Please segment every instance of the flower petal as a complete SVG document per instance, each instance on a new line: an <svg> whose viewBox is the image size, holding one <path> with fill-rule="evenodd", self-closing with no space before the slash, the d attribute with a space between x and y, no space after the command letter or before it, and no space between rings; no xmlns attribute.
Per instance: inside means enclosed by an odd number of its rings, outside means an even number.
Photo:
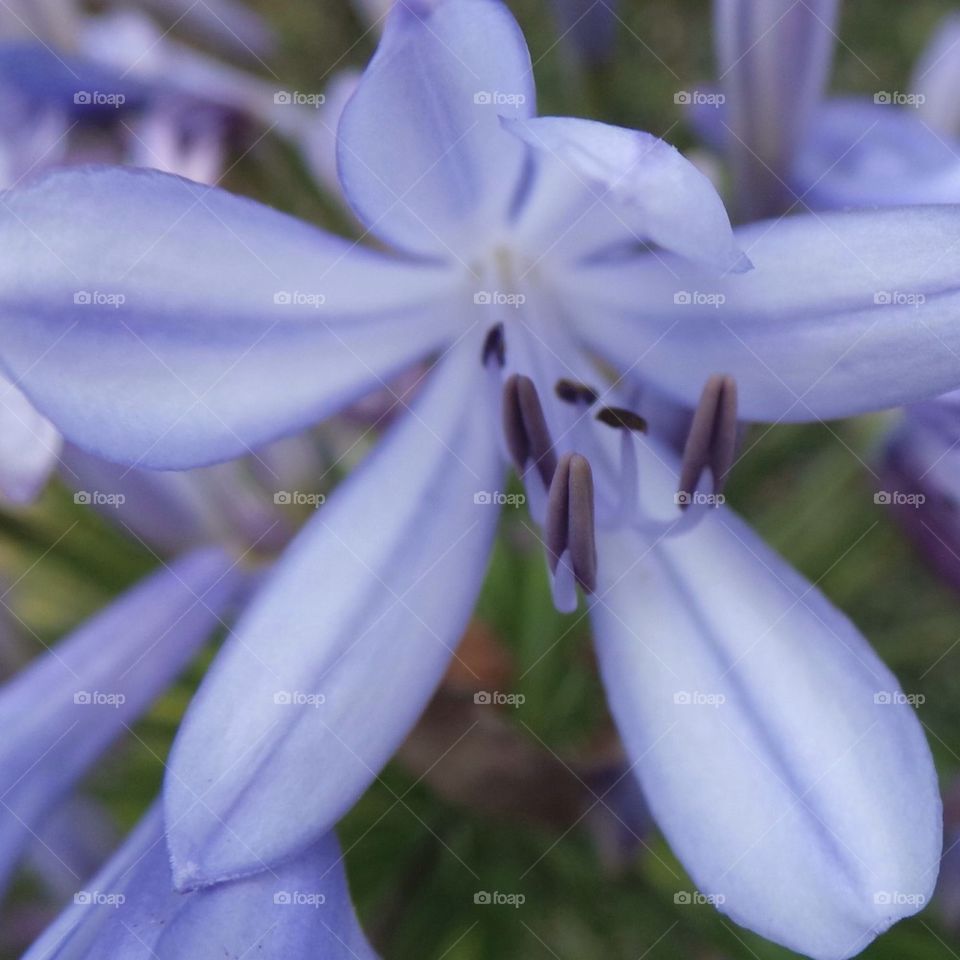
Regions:
<svg viewBox="0 0 960 960"><path fill-rule="evenodd" d="M105 864L117 843L117 831L111 816L102 804L81 795L72 794L43 819L33 841L24 854L24 866L34 876L39 879L58 903L72 897L79 879L91 876Z"/></svg>
<svg viewBox="0 0 960 960"><path fill-rule="evenodd" d="M905 533L914 541L922 556L947 582L960 590L960 518L956 506L960 501L960 391L906 408L903 418L887 433L880 463L880 480L875 497L884 502Z"/></svg>
<svg viewBox="0 0 960 960"><path fill-rule="evenodd" d="M471 337L435 369L412 411L394 427L371 457L328 501L293 543L217 658L188 712L172 752L165 797L177 885L187 888L253 872L292 854L327 831L378 774L421 712L447 665L480 588L498 513L489 496L503 475L496 423L496 390L480 363L481 343Z"/></svg>
<svg viewBox="0 0 960 960"><path fill-rule="evenodd" d="M836 0L715 0L714 34L721 88L725 97L725 121L728 125L727 147L733 164L740 211L745 220L779 213L790 206L794 198L787 184L794 155L807 136L808 127L827 80L832 57L839 4Z"/></svg>
<svg viewBox="0 0 960 960"><path fill-rule="evenodd" d="M140 82L85 58L60 54L32 38L28 41L9 41L0 43L0 94L14 97L23 105L35 111L54 110L71 117L77 122L109 122L118 119L118 109L129 111L143 107L148 100L148 91Z"/></svg>
<svg viewBox="0 0 960 960"><path fill-rule="evenodd" d="M160 10L168 23L182 24L193 33L226 50L253 59L270 56L276 52L277 37L270 23L240 0L203 0L202 4L190 0L145 0L145 4Z"/></svg>
<svg viewBox="0 0 960 960"><path fill-rule="evenodd" d="M18 385L71 441L104 457L157 468L181 468L228 458L322 418L444 342L455 320L445 300L457 279L451 271L407 263L365 250L256 203L166 174L119 168L85 168L58 172L0 198L0 241L6 253L0 264L0 358Z"/></svg>
<svg viewBox="0 0 960 960"><path fill-rule="evenodd" d="M814 122L807 142L797 155L792 174L793 183L807 206L818 209L956 202L960 199L960 162L957 142L931 127L914 109L893 105L882 105L860 98L838 98L823 105Z"/></svg>
<svg viewBox="0 0 960 960"><path fill-rule="evenodd" d="M117 465L68 446L63 455L62 477L75 491L75 501L90 505L129 536L140 541L150 549L175 555L189 548L211 543L236 544L239 551L255 547L262 550L280 549L291 534L285 519L263 488L255 484L250 474L252 465L260 461L234 461L188 471L165 471L141 470Z"/></svg>
<svg viewBox="0 0 960 960"><path fill-rule="evenodd" d="M38 825L109 744L134 720L185 666L220 623L219 616L244 582L230 558L219 551L207 550L191 554L145 580L29 666L0 690L0 725L7 732L0 747L0 880L1 884Z"/></svg>
<svg viewBox="0 0 960 960"><path fill-rule="evenodd" d="M521 180L524 149L500 127L500 116L525 117L533 114L535 94L529 56L521 31L506 7L495 0L445 0L432 11L415 12L409 4L396 4L381 44L342 116L338 134L338 159L342 185L359 218L376 234L399 248L432 254L466 256L469 250L491 239L491 233L506 217Z"/></svg>
<svg viewBox="0 0 960 960"><path fill-rule="evenodd" d="M20 390L0 375L0 496L16 503L28 503L36 497L57 463L61 447L61 438L51 423L37 412Z"/></svg>
<svg viewBox="0 0 960 960"><path fill-rule="evenodd" d="M676 259L645 257L606 262L551 277L581 338L621 369L631 368L675 399L694 407L707 377L718 372L732 375L738 382L740 415L745 419L797 421L843 417L939 395L960 385L960 281L957 269L957 245L960 240L960 207L940 206L808 215L755 224L736 230L736 238L756 267L744 275L718 277Z"/></svg>
<svg viewBox="0 0 960 960"><path fill-rule="evenodd" d="M912 92L922 97L917 106L920 116L929 124L947 136L960 136L960 106L957 101L956 92L960 79L960 14L950 13L943 18L914 67L909 87Z"/></svg>
<svg viewBox="0 0 960 960"><path fill-rule="evenodd" d="M630 239L651 242L690 259L712 265L720 270L749 270L749 263L735 244L730 223L721 200L710 180L672 146L651 134L584 119L561 117L545 117L504 122L505 127L542 155L558 161L585 187L593 189L592 206L605 205L610 223L609 245ZM549 233L555 235L559 226L555 224Z"/></svg>
<svg viewBox="0 0 960 960"><path fill-rule="evenodd" d="M123 9L87 19L79 42L85 53L94 61L116 71L118 75L134 77L155 94L160 105L153 109L169 108L177 93L190 99L193 124L203 125L203 107L214 105L228 111L236 111L242 116L269 119L274 111L276 88L254 75L201 53L191 46L180 43L148 16L136 10ZM180 114L183 121L187 112L181 103Z"/></svg>
<svg viewBox="0 0 960 960"><path fill-rule="evenodd" d="M602 672L611 707L657 822L700 890L740 924L817 960L851 957L895 921L920 909L932 893L939 864L942 828L937 778L920 724L897 682L849 621L730 512L713 512L694 531L651 547L634 534L617 534L601 541L601 583L592 608Z"/></svg>
<svg viewBox="0 0 960 960"><path fill-rule="evenodd" d="M554 0L552 6L559 34L564 41L569 43L580 59L589 66L602 66L613 58L617 31L620 20L618 0Z"/></svg>
<svg viewBox="0 0 960 960"><path fill-rule="evenodd" d="M354 916L337 840L331 833L295 860L252 878L185 895L174 891L163 835L163 819L158 805L145 816L119 851L96 877L74 895L74 902L25 954L24 960L178 960L182 958L255 956L264 960L296 960L310 956L333 960L376 960Z"/></svg>

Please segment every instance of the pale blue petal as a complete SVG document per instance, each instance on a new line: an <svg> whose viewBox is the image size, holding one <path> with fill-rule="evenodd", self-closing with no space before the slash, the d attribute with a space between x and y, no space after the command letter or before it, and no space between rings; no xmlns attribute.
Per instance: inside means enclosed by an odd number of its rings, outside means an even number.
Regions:
<svg viewBox="0 0 960 960"><path fill-rule="evenodd" d="M775 555L739 518L722 509L709 515L693 532L652 545L630 532L603 536L600 542L600 584L591 605L602 673L614 715L657 822L700 893L712 898L734 921L815 960L837 960L855 955L892 923L923 908L932 893L939 865L942 828L937 778L919 721L898 683L854 627L813 587ZM689 882L678 876L676 892L692 894Z"/></svg>
<svg viewBox="0 0 960 960"><path fill-rule="evenodd" d="M493 233L505 219L520 184L524 155L522 145L500 128L500 117L527 117L533 114L535 97L529 56L521 31L506 7L497 0L444 0L431 12L417 13L404 3L396 5L378 50L342 116L338 134L339 169L344 191L361 220L377 235L400 248L436 255L466 257L468 251L493 240Z"/></svg>
<svg viewBox="0 0 960 960"><path fill-rule="evenodd" d="M260 960L376 960L352 910L338 842L332 833L287 864L254 877L186 895L175 892L164 842L162 817L159 806L148 813L106 867L74 894L74 902L25 954L24 960L197 960L203 958L256 957Z"/></svg>
<svg viewBox="0 0 960 960"><path fill-rule="evenodd" d="M794 154L803 142L826 83L835 41L839 0L716 0L714 30L720 86L725 98L725 121L728 126L727 147L733 165L740 215L744 220L774 214L792 205L793 197L788 185Z"/></svg>
<svg viewBox="0 0 960 960"><path fill-rule="evenodd" d="M587 206L602 209L609 223L605 246L635 241L650 243L718 269L744 271L750 265L736 245L724 205L709 179L672 146L650 134L579 118L547 117L504 122L505 127L534 149L535 154L552 159L571 174L574 197L578 192L588 194ZM568 214L567 204L556 204L556 197L537 196L536 190L530 204L544 203L544 247L548 246L566 225L555 222L551 212L558 209Z"/></svg>
<svg viewBox="0 0 960 960"><path fill-rule="evenodd" d="M960 271L960 207L941 206L798 216L738 228L736 238L756 267L743 275L720 277L675 259L648 256L598 264L554 276L566 314L581 338L619 368L630 369L680 402L695 406L706 378L715 373L730 374L738 380L741 416L746 419L799 421L843 417L939 395L960 385Z"/></svg>
<svg viewBox="0 0 960 960"><path fill-rule="evenodd" d="M143 0L143 5L152 7L163 13L168 23L181 24L196 35L231 52L259 60L274 53L277 45L276 34L269 22L240 0L203 0L199 4L193 0Z"/></svg>
<svg viewBox="0 0 960 960"><path fill-rule="evenodd" d="M117 832L114 824L104 805L81 796L71 795L43 820L36 832L36 836L24 855L25 865L59 901L71 898L80 881L90 876L102 867L116 846Z"/></svg>
<svg viewBox="0 0 960 960"><path fill-rule="evenodd" d="M268 121L275 105L275 95L284 88L271 84L257 76L199 52L195 48L179 42L147 16L136 10L122 9L86 20L79 42L90 59L116 70L117 75L135 77L150 90L157 104L168 104L176 94L190 98L190 103L179 103L183 119L195 119L203 113L197 106L215 105L224 109Z"/></svg>
<svg viewBox="0 0 960 960"><path fill-rule="evenodd" d="M909 87L910 93L922 95L923 100L916 106L923 120L945 135L953 137L960 136L960 100L957 96L957 91L960 87L960 13L949 13L943 19L914 66Z"/></svg>
<svg viewBox="0 0 960 960"><path fill-rule="evenodd" d="M956 588L960 588L960 514L957 509L960 499L960 391L906 408L901 419L887 435L874 495L889 510L916 545L924 559L939 575Z"/></svg>
<svg viewBox="0 0 960 960"><path fill-rule="evenodd" d="M0 375L0 496L15 503L28 503L37 496L57 463L61 447L61 437L47 419L37 412L21 391Z"/></svg>
<svg viewBox="0 0 960 960"><path fill-rule="evenodd" d="M247 199L156 172L118 168L82 168L55 173L0 198L0 242L7 253L0 262L0 361L38 408L74 443L107 458L150 467L179 468L227 459L324 417L436 348L450 335L458 317L450 300L458 279L453 272L402 261L363 249Z"/></svg>
<svg viewBox="0 0 960 960"><path fill-rule="evenodd" d="M0 884L46 815L78 781L107 746L125 730L170 683L220 625L220 617L244 581L231 559L219 551L209 550L191 554L145 580L32 663L0 690L0 728L6 732L0 747Z"/></svg>
<svg viewBox="0 0 960 960"><path fill-rule="evenodd" d="M619 0L553 0L552 5L561 39L569 43L584 62L591 66L600 66L612 58L620 18L618 14Z"/></svg>
<svg viewBox="0 0 960 960"><path fill-rule="evenodd" d="M281 548L291 532L283 515L274 504L272 496L250 476L251 467L259 463L260 454L252 461L235 461L187 471L160 471L135 469L114 464L68 446L62 456L62 478L75 490L74 501L90 506L129 536L162 553L177 554L188 548L210 543L235 544L242 550L254 545L259 549Z"/></svg>
<svg viewBox="0 0 960 960"><path fill-rule="evenodd" d="M292 854L328 831L377 775L420 714L446 668L468 620L485 571L498 513L493 496L504 476L498 437L497 382L480 364L481 341L472 337L434 369L415 406L391 431L366 463L330 497L287 551L222 650L191 705L174 746L165 789L171 848L178 885L187 888L253 872Z"/></svg>
<svg viewBox="0 0 960 960"><path fill-rule="evenodd" d="M805 205L816 209L960 202L960 142L930 126L915 109L905 106L879 104L867 99L842 98L824 104L811 127L810 138L796 156L792 180Z"/></svg>
<svg viewBox="0 0 960 960"><path fill-rule="evenodd" d="M86 58L57 53L53 48L31 40L0 42L0 94L17 98L20 103L34 111L54 110L69 115L76 123L117 121L121 111L135 110L145 106L149 91L138 81Z"/></svg>

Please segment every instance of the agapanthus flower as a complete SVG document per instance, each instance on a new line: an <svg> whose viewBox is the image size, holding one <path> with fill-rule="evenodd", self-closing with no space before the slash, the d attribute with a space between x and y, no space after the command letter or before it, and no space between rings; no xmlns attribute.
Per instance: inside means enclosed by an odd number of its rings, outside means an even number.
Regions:
<svg viewBox="0 0 960 960"><path fill-rule="evenodd" d="M333 836L329 836L285 864L251 878L184 895L172 888L161 810L157 807L149 811L114 858L74 896L74 904L29 948L23 960L95 960L104 956L126 960L176 960L187 957L254 955L269 960L304 957L342 958L346 960L374 960L375 956L359 927L350 904L340 851Z"/></svg>
<svg viewBox="0 0 960 960"><path fill-rule="evenodd" d="M960 198L960 126L954 81L960 71L957 18L947 16L918 60L907 92L879 91L871 98L821 97L837 37L834 31L839 0L813 4L768 3L757 0L717 0L718 56L725 102L720 110L700 108L694 113L699 128L717 145L723 146L739 183L765 183L763 198L768 213L782 212L795 204L811 209L841 209L862 204L885 206L926 202L956 203ZM960 585L960 528L957 515L960 475L956 451L960 435L960 410L956 393L906 409L881 444L880 485L875 499L890 506L900 523L942 577ZM878 304L917 305L927 294L912 286L881 288L875 294ZM762 125L749 120L765 115Z"/></svg>
<svg viewBox="0 0 960 960"><path fill-rule="evenodd" d="M238 117L258 116L262 122L291 124L297 113L288 109L274 121L273 87L171 40L145 15L133 11L88 17L70 3L20 9L17 5L0 11L0 80L0 185L8 189L43 169L97 159L163 169L202 182L216 182L226 167L226 145ZM60 459L61 443L56 429L35 410L16 387L0 377L0 414L3 454L0 460L0 496L16 504L33 500ZM245 19L241 8L228 3L218 11L221 31L235 41L251 32L256 18Z"/></svg>
<svg viewBox="0 0 960 960"><path fill-rule="evenodd" d="M166 688L216 632L225 629L250 592L251 578L239 556L207 545L172 560L24 668L0 689L0 715L9 731L0 752L0 890L6 886L17 863L46 851L38 866L48 875L55 860L60 887L66 886L74 905L36 942L27 955L44 958L185 956L206 948L256 950L263 957L303 956L322 945L326 956L372 957L352 912L337 844L333 835L281 868L263 872L258 878L185 897L174 891L159 811L151 812L107 865L91 879L74 831L89 829L89 817L73 792L81 778ZM77 479L106 481L118 522L152 548L158 526L174 524L167 537L201 542L220 526L208 501L230 496L230 539L257 534L260 547L278 524L256 533L267 518L253 509L238 480L239 462L175 475L121 469L68 449L67 458Z"/></svg>
<svg viewBox="0 0 960 960"><path fill-rule="evenodd" d="M732 167L740 213L744 219L780 213L794 206L808 210L955 202L960 196L960 129L955 103L955 78L960 68L956 19L947 18L920 57L907 90L877 89L872 96L824 96L836 44L840 0L821 0L796 4L755 0L716 0L714 6L719 98L702 97L691 111L696 127L708 142L724 151Z"/></svg>
<svg viewBox="0 0 960 960"><path fill-rule="evenodd" d="M184 468L240 455L327 416L425 358L435 361L409 410L299 534L233 631L195 697L172 752L164 802L175 885L189 891L254 876L318 843L375 777L417 718L447 666L482 583L511 458L541 531L558 606L569 610L585 592L612 710L655 819L698 886L737 922L814 957L848 957L928 897L936 876L942 834L935 772L917 719L890 673L851 624L719 502L718 488L731 464L735 421L840 417L941 393L960 384L957 272L948 251L960 235L960 214L948 207L802 216L733 230L713 186L675 150L651 135L576 118L536 118L530 57L515 21L496 0L446 0L431 10L399 6L338 125L339 175L347 200L380 250L336 237L248 200L159 173L100 167L54 173L3 197L0 362L29 397L74 443L101 456L152 468ZM648 390L696 410L682 461L643 428ZM876 305L875 290L896 286L929 292L921 309ZM123 307L73 303L77 286L124 294Z"/></svg>
<svg viewBox="0 0 960 960"><path fill-rule="evenodd" d="M879 488L874 499L888 506L902 528L916 545L935 571L956 589L960 590L960 425L960 394L953 392L935 400L908 406L883 440L878 470Z"/></svg>
<svg viewBox="0 0 960 960"><path fill-rule="evenodd" d="M0 887L5 886L12 869L51 812L61 803L104 750L135 720L184 668L216 629L244 585L244 576L234 560L223 552L209 549L186 555L138 585L45 654L37 658L0 689L0 715L8 732L0 749L0 769L3 785L0 824Z"/></svg>
<svg viewBox="0 0 960 960"><path fill-rule="evenodd" d="M164 21L186 29L206 42L212 43L231 53L256 58L269 55L275 47L276 37L267 22L240 0L203 0L199 3L188 0L143 0L135 5L161 14ZM40 40L59 46L75 44L85 25L91 18L85 6L80 0L7 0L0 14L0 37L5 39Z"/></svg>

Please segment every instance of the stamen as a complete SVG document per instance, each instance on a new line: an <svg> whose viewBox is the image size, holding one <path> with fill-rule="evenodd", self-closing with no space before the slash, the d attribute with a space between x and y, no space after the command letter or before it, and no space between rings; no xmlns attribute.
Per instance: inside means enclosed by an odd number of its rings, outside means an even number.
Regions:
<svg viewBox="0 0 960 960"><path fill-rule="evenodd" d="M500 368L504 367L506 361L504 327L500 321L489 330L485 339L482 351L482 362L484 366L488 366L491 360L495 360Z"/></svg>
<svg viewBox="0 0 960 960"><path fill-rule="evenodd" d="M557 466L557 461L551 437L535 385L529 377L513 374L505 381L503 399L503 425L508 448L518 470L522 473L531 460L537 469L545 487L549 488Z"/></svg>
<svg viewBox="0 0 960 960"><path fill-rule="evenodd" d="M683 454L679 487L679 491L688 496L680 506L685 507L689 502L689 498L696 489L705 467L709 465L713 478L713 493L717 494L721 492L734 461L737 441L737 390L735 381L730 376L714 375L706 383L692 421Z"/></svg>
<svg viewBox="0 0 960 960"><path fill-rule="evenodd" d="M569 462L571 455L567 454L560 460L549 491L546 518L544 532L549 566L552 573L556 573L558 562L567 545L568 539L569 515Z"/></svg>
<svg viewBox="0 0 960 960"><path fill-rule="evenodd" d="M555 388L555 393L560 400L573 405L582 403L589 406L595 403L599 397L598 391L586 384L564 378L557 381Z"/></svg>
<svg viewBox="0 0 960 960"><path fill-rule="evenodd" d="M611 427L638 432L646 433L648 428L646 420L629 409L616 407L605 407L598 412L596 419Z"/></svg>
<svg viewBox="0 0 960 960"><path fill-rule="evenodd" d="M545 533L550 569L555 574L561 558L566 550L576 579L586 593L592 593L596 588L597 562L595 534L594 493L592 470L587 458L575 453L565 455L559 462L549 493Z"/></svg>

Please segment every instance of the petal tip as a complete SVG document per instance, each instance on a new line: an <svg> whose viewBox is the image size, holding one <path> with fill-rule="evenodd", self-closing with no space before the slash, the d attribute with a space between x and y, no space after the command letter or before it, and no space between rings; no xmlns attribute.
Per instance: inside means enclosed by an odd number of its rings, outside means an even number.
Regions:
<svg viewBox="0 0 960 960"><path fill-rule="evenodd" d="M190 893L211 883L203 877L202 871L199 863L193 860L186 860L181 863L174 857L172 863L173 882L176 890L181 893Z"/></svg>
<svg viewBox="0 0 960 960"><path fill-rule="evenodd" d="M739 248L734 248L731 257L731 265L729 269L731 273L738 274L748 273L754 269L754 264L747 254Z"/></svg>

